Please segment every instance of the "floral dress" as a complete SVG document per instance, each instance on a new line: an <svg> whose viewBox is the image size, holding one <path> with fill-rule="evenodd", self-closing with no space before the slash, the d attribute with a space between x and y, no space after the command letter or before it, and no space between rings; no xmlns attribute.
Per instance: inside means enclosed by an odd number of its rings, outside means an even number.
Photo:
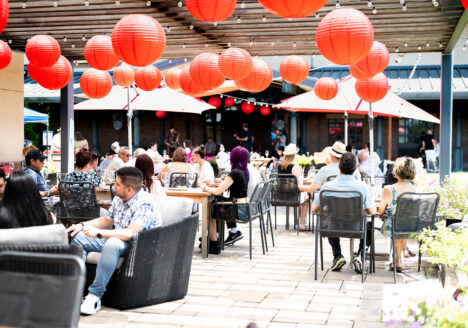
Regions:
<svg viewBox="0 0 468 328"><path fill-rule="evenodd" d="M391 237L392 229L392 217L395 215L396 211L398 195L393 185L389 187L392 193L392 201L388 204L385 212L386 216L382 225L381 232L385 237Z"/></svg>

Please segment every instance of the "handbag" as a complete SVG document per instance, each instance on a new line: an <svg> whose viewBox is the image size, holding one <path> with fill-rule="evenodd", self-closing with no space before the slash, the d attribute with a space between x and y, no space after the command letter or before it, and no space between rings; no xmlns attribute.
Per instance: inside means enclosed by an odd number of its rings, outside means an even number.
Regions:
<svg viewBox="0 0 468 328"><path fill-rule="evenodd" d="M229 222L235 222L237 218L238 214L238 207L236 203L236 198L228 198L220 196L216 196L212 202L211 209L211 217Z"/></svg>

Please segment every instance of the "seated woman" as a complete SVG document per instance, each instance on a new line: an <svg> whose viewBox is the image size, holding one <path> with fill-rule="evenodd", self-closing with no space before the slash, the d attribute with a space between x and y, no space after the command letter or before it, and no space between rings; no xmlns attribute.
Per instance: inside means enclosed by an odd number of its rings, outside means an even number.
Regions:
<svg viewBox="0 0 468 328"><path fill-rule="evenodd" d="M136 158L135 167L141 171L143 175L143 183L146 188L148 192L160 196L165 196L164 190L161 190L161 185L153 180L154 172L154 167L152 159L148 155L144 154L140 155Z"/></svg>
<svg viewBox="0 0 468 328"><path fill-rule="evenodd" d="M215 195L219 195L228 190L230 191L230 198L236 198L237 203L248 203L247 192L248 189L249 173L247 166L249 157L248 151L244 147L238 146L231 151L230 155L231 171L229 174L218 187L214 188L208 187L203 187L203 190ZM210 241L209 246L209 254L221 254L221 244L217 237L216 218L211 218L209 236ZM224 243L227 245L232 245L237 241L244 237L241 232L237 230L237 226L235 222L227 222L227 227L231 229L229 235ZM247 210L247 206L238 205L238 220L246 220L248 217Z"/></svg>
<svg viewBox="0 0 468 328"><path fill-rule="evenodd" d="M416 188L412 182L416 175L416 166L413 160L408 157L401 157L396 160L394 165L393 172L398 181L394 185L386 186L382 191L382 199L379 208L379 213L386 216L395 214L398 196L406 192L415 192ZM402 260L401 255L402 251L407 249L407 239L397 239L395 245L397 272L402 271ZM381 230L384 235L391 238L391 221L386 219L385 220Z"/></svg>
<svg viewBox="0 0 468 328"><path fill-rule="evenodd" d="M75 171L67 174L65 180L75 182L88 182L92 183L96 187L105 187L105 185L102 181L101 177L94 172L92 168L92 153L87 149L82 148L76 153L75 158Z"/></svg>
<svg viewBox="0 0 468 328"><path fill-rule="evenodd" d="M54 223L55 219L51 213L47 211L40 195L38 187L34 180L27 173L21 172L14 172L9 178L5 187L4 195L0 203L0 229L46 225Z"/></svg>
<svg viewBox="0 0 468 328"><path fill-rule="evenodd" d="M205 156L204 146L200 146L193 150L192 161L195 165L195 169L199 176L198 183L204 183L210 185L214 183L214 171L212 165L208 161L204 160Z"/></svg>
<svg viewBox="0 0 468 328"><path fill-rule="evenodd" d="M161 171L157 176L157 180L161 181L163 176L164 175L168 175L167 180L168 181L171 174L176 172L177 173L194 173L194 169L187 161L187 153L183 148L179 147L173 152L172 162L168 163ZM165 182L163 179L163 183Z"/></svg>

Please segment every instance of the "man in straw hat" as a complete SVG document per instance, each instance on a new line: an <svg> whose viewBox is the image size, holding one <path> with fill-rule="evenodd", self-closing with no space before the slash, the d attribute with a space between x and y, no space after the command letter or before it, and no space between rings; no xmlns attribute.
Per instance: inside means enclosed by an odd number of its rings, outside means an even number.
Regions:
<svg viewBox="0 0 468 328"><path fill-rule="evenodd" d="M326 147L325 149L328 153L329 159L326 166L322 167L313 178L312 184L308 185L304 185L299 187L300 190L311 194L320 189L324 183L335 178L340 174L339 163L342 156L346 151L346 146L342 142L336 141L332 147ZM300 218L301 225L305 225L305 221L309 206L308 202L305 202L302 207L301 214L301 220ZM358 169L354 171L353 176L356 180L361 181L361 176Z"/></svg>

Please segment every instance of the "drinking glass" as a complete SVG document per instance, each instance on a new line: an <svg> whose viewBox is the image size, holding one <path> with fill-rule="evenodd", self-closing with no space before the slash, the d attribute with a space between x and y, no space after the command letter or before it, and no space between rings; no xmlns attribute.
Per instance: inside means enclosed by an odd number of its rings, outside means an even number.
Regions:
<svg viewBox="0 0 468 328"><path fill-rule="evenodd" d="M168 172L164 172L162 173L161 174L161 178L164 185L164 188L168 188L169 187L170 173Z"/></svg>
<svg viewBox="0 0 468 328"><path fill-rule="evenodd" d="M370 187L371 183L371 179L367 177L362 180L366 183L366 185Z"/></svg>
<svg viewBox="0 0 468 328"><path fill-rule="evenodd" d="M187 176L188 187L192 187L196 179L196 175L193 173L189 173Z"/></svg>
<svg viewBox="0 0 468 328"><path fill-rule="evenodd" d="M312 165L309 169L307 176L307 178L313 178L315 174L315 167L313 166Z"/></svg>
<svg viewBox="0 0 468 328"><path fill-rule="evenodd" d="M268 158L269 158L269 152L267 149L265 152L265 157Z"/></svg>
<svg viewBox="0 0 468 328"><path fill-rule="evenodd" d="M167 155L167 151L165 148L163 151L163 156L165 159Z"/></svg>

